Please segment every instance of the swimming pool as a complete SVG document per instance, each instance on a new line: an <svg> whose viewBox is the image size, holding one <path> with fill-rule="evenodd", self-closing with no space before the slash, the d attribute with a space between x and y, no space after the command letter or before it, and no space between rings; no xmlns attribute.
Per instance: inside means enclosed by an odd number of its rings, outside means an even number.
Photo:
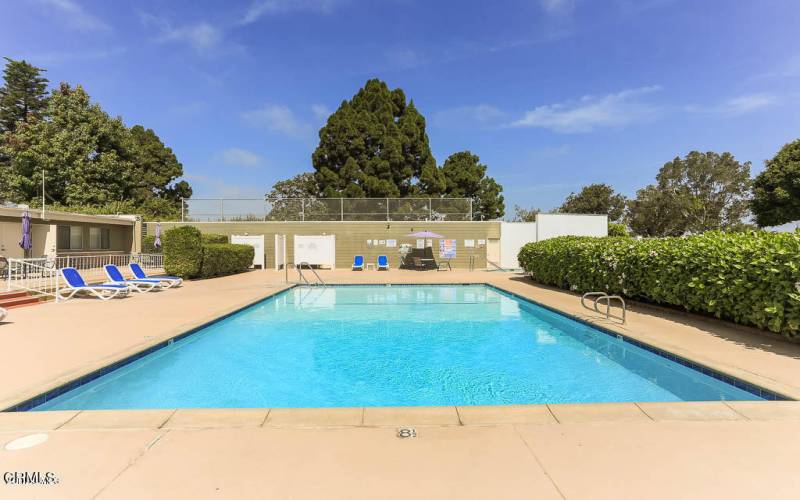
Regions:
<svg viewBox="0 0 800 500"><path fill-rule="evenodd" d="M758 396L567 317L485 285L381 286L358 285L290 289L204 328L176 342L39 405L33 410L222 407L325 407L473 405L653 401L756 400Z"/></svg>

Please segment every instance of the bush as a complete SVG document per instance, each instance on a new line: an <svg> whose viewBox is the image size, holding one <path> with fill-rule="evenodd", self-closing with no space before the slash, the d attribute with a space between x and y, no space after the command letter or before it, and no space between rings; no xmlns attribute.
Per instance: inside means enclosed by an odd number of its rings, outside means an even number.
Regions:
<svg viewBox="0 0 800 500"><path fill-rule="evenodd" d="M165 231L162 237L162 241L164 257L164 268L168 274L190 279L199 275L203 259L203 253L201 232L197 228L190 226L181 226Z"/></svg>
<svg viewBox="0 0 800 500"><path fill-rule="evenodd" d="M778 233L758 232L736 233L714 231L691 237L671 237L636 240L628 238L561 237L524 245L517 259L535 281L579 292L602 291L644 301L667 304L780 333L789 338L800 337L800 294L796 285L800 280L800 233Z"/></svg>
<svg viewBox="0 0 800 500"><path fill-rule="evenodd" d="M202 233L202 240L203 244L213 244L228 243L228 237L227 235L208 233Z"/></svg>
<svg viewBox="0 0 800 500"><path fill-rule="evenodd" d="M234 274L246 271L252 265L254 254L254 247L248 245L221 243L203 244L203 258L200 273L200 277L205 278Z"/></svg>
<svg viewBox="0 0 800 500"><path fill-rule="evenodd" d="M630 235L627 228L624 224L616 223L608 223L608 236L615 237L626 237Z"/></svg>

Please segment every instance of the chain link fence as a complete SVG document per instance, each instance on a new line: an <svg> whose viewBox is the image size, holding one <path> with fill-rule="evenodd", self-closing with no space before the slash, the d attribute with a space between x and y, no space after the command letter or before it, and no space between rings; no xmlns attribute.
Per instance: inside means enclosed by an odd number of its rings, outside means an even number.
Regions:
<svg viewBox="0 0 800 500"><path fill-rule="evenodd" d="M472 199L467 198L297 198L267 199L203 199L194 198L183 200L183 208L180 221L189 222L257 221L473 221Z"/></svg>

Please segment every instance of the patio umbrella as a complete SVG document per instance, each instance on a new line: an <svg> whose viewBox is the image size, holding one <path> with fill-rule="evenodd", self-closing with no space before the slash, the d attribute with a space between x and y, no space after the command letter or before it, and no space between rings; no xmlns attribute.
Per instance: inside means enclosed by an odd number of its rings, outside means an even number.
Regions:
<svg viewBox="0 0 800 500"><path fill-rule="evenodd" d="M28 253L32 247L31 230L31 224L29 212L25 211L22 216L22 237L19 242L19 246L24 249L26 258L28 255Z"/></svg>
<svg viewBox="0 0 800 500"><path fill-rule="evenodd" d="M421 231L407 234L407 237L424 238L443 238L443 236L439 234L429 231L425 230L427 231Z"/></svg>
<svg viewBox="0 0 800 500"><path fill-rule="evenodd" d="M154 247L159 249L162 245L161 240L161 228L160 223L156 224L155 232Z"/></svg>

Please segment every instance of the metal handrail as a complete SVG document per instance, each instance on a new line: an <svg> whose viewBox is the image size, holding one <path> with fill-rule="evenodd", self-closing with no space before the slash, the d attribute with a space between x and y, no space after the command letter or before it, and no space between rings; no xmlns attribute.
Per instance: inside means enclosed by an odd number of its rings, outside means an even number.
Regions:
<svg viewBox="0 0 800 500"><path fill-rule="evenodd" d="M622 325L626 323L626 304L623 298L618 295L609 295L605 292L587 292L581 296L581 305L587 309L593 309L586 305L585 301L587 297L595 297L593 301L593 308L595 312L602 314L598 307L598 302L605 301L606 305L606 319L616 318L622 321ZM610 312L611 304L611 300L617 300L621 301L622 313L621 317L611 315Z"/></svg>
<svg viewBox="0 0 800 500"><path fill-rule="evenodd" d="M308 267L314 275L318 281L318 283L314 283L314 285L319 285L326 286L326 284L314 268L307 262L303 260L303 262L298 263L296 267L300 278L304 281L307 286L311 286L311 284L302 272L303 265Z"/></svg>

